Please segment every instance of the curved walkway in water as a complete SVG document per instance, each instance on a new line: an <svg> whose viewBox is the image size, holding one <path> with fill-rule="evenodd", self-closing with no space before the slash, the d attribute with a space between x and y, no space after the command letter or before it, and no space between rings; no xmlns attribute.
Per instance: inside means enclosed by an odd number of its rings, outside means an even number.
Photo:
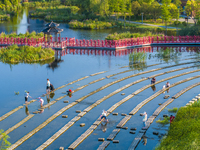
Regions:
<svg viewBox="0 0 200 150"><path fill-rule="evenodd" d="M153 69L150 71L144 71L143 73L139 73L135 75L131 75L120 79L109 83L109 84L106 85L101 88L98 89L99 91L94 92L94 91L90 93L87 95L83 96L83 97L78 99L77 101L79 102L83 100L89 96L94 94L95 93L99 92L101 90L103 90L103 89L116 83L126 79L129 78L139 75L151 72L160 70L181 65L181 64L176 65L173 65L165 67L157 68L158 69ZM85 108L85 112L83 112L77 117L72 120L73 123L74 121L74 123L79 119L81 118L78 118L83 116L89 111L93 108L93 106L95 107L101 102L103 101L98 101L96 104L91 107L90 105L86 110ZM65 110L66 108L66 110L70 108L76 104L79 104L76 102L72 102L72 103L60 110L64 112ZM177 71L190 68L191 67L183 67L185 68L180 69L182 68L172 70L171 72L175 71ZM144 78L139 80L137 81L139 82L135 81L134 85L135 84L148 79L149 78ZM124 89L129 87L130 86L134 84L132 83L130 83L130 84L123 87L122 89L124 90ZM182 63L182 66L183 65L195 63L196 61L194 62ZM168 73L171 71L165 71L167 72L157 74L158 76L164 74ZM75 90L77 90L77 91L87 86L85 85L81 87ZM45 120L46 123L40 126L40 127L44 128L43 127L48 124ZM49 121L56 116L55 113L52 117L52 118L47 120L49 120ZM95 83L99 80L94 80L93 82L89 82L91 83ZM56 99L57 101L63 98L64 97L61 97ZM105 77L101 77L103 78L100 78L100 81L104 79L105 79ZM109 97L105 97L104 101L107 98ZM61 113L56 114L59 116ZM115 90L119 92L121 91L119 90ZM197 67L195 66L190 66L193 67ZM36 132L33 132L34 135ZM127 72L126 70L124 73ZM39 129L38 131L36 130L38 133ZM24 140L20 141L21 142ZM27 135L26 137L28 137Z"/></svg>
<svg viewBox="0 0 200 150"><path fill-rule="evenodd" d="M144 78L134 82L127 85L122 88L120 89L122 90L117 90L117 92L112 93L107 97L106 96L106 100L107 98L113 96L114 94L118 93L126 88L128 88L128 87L143 81L153 77L155 77L168 73L178 71L185 69L191 68L193 67L197 67L195 66L190 66L192 67L187 67L176 69L162 73L156 74L151 77L147 78ZM65 95L63 96L62 96L53 101L52 101L49 103L43 106L42 109L43 109L47 108L65 97L67 96ZM92 84L102 80L102 79L106 79L105 78L101 78L99 79L98 79L80 87L79 88L74 90L74 92L76 92L81 89L89 85L90 84ZM21 121L16 125L11 128L15 128L12 130L8 129L10 130L5 131L7 134L15 129L21 125L26 121L24 120L28 121L28 119L24 119ZM81 101L84 100L84 99L92 94L94 94L94 91L92 92L91 93L87 95L82 97L81 100ZM108 86L110 86L110 84L105 85L103 88L99 88L102 90ZM140 74L144 74L147 72L142 72L139 74L135 74L134 76L140 75ZM111 84L118 82L122 81L121 80L121 79L119 80L114 81L116 82L111 82ZM180 65L194 63L192 62L188 62L190 63L184 63L178 65ZM174 67L174 65L171 66L163 67L163 69L165 68ZM151 72L155 71L154 69L152 70L149 71ZM120 74L123 73L127 72L126 71L124 72L120 72ZM76 100L76 101L80 102L80 99ZM80 79L86 79L84 78L86 77L82 78ZM56 89L60 89L60 87L58 88ZM34 115L31 117L32 118ZM28 118L30 119L29 116ZM128 77L130 77L129 75ZM64 86L60 86L62 87ZM98 91L97 89L96 91ZM67 109L69 109L68 107Z"/></svg>

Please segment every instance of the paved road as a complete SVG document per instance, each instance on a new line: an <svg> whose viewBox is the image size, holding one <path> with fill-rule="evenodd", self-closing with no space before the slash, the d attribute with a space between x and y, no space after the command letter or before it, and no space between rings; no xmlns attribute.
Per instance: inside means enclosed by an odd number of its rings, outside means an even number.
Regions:
<svg viewBox="0 0 200 150"><path fill-rule="evenodd" d="M165 26L157 25L147 23L143 23L144 26L145 25L150 26L159 27L166 28ZM130 21L130 23L138 24L143 24L141 22ZM192 19L188 19L188 23L194 23L194 21ZM167 28L171 29L176 29L176 28L177 27L172 27L168 26ZM181 22L185 21L185 19L181 18L178 20ZM123 21L123 19L120 19L118 20ZM177 29L181 29L182 28L177 28Z"/></svg>

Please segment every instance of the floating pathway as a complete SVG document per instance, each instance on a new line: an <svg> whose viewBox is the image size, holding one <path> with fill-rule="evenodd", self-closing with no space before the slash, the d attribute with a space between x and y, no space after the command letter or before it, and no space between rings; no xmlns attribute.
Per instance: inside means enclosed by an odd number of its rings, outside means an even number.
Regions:
<svg viewBox="0 0 200 150"><path fill-rule="evenodd" d="M18 106L18 107L9 112L1 117L0 116L0 121L4 120L6 118L15 112L24 107L22 106ZM58 90L67 86L82 80L88 78L90 76L85 76L85 77L80 78L69 83L61 86L55 89L54 91ZM51 102L45 106L43 107L46 108L50 106L55 103L57 102L53 101ZM101 72L96 73L94 74L89 75L92 76L93 76L107 72L108 71L103 71ZM122 72L108 76L107 76L108 78L112 76L113 76L127 72L129 71L125 71L123 72ZM194 62L190 62L178 64L179 65L183 65L197 62L199 61L192 61ZM147 66L148 67L159 65L160 64L155 64ZM63 96L62 98L61 97L56 99L56 101L61 99L63 98L67 96ZM79 87L79 89L75 90L75 92L83 88L85 87ZM36 101L37 100L31 100L29 104ZM94 81L93 81L94 83L98 81L98 80ZM88 84L92 84L93 83L91 82ZM171 66L171 67L175 67L173 66L175 65ZM189 60L187 59L186 59L184 60ZM104 79L103 77L102 80ZM175 66L177 66L176 64ZM170 67L169 65L168 67ZM132 69L131 71L133 71ZM86 88L86 85L85 86Z"/></svg>
<svg viewBox="0 0 200 150"><path fill-rule="evenodd" d="M60 130L56 133L40 147L37 149L44 149L44 145L45 147L49 145L63 133L71 127L75 122L76 121L77 121L84 115L89 111L95 107L103 101L109 97L110 97L116 93L120 92L120 90L116 90L116 91L103 98L99 100L95 103L92 105L88 107L76 117L69 122ZM45 122L47 123L48 122L48 123L54 119L50 120L48 118ZM120 89L124 89L128 87L127 85L123 87ZM193 70L195 71L191 71L191 73L198 71L200 71L200 70ZM73 102L73 106L77 104L78 103ZM176 70L180 70L179 69L176 69L172 70L172 72ZM145 80L145 78L141 79L139 80ZM101 122L98 122L98 126L100 123ZM172 78L176 77L174 76L172 77L171 78ZM184 73L182 74L186 74L188 73ZM175 76L179 76L181 75L177 75ZM70 107L66 109L66 110L70 108ZM165 79L168 80L169 78ZM151 85L150 83L149 88ZM188 68L187 66L186 68ZM136 82L138 82L137 80ZM157 83L159 83L158 81ZM131 85L130 83L129 85ZM49 121L47 121L48 119ZM22 139L24 139L23 137ZM132 84L133 86L133 83Z"/></svg>
<svg viewBox="0 0 200 150"><path fill-rule="evenodd" d="M96 120L90 128L85 132L76 140L67 148L69 149L74 149L84 140L92 133L101 122L101 121L98 120L100 119ZM51 138L44 143L41 147L37 148L37 150L44 149L47 145L49 142L49 144L53 142L51 141L54 141L56 137L61 135L62 133L62 131L64 131L63 134L65 131L63 127L62 129L57 132L57 133L52 136L52 138ZM107 116L112 112L119 106L126 101L130 99L130 96L128 96L119 102L115 104L109 109L106 111L108 112ZM198 77L200 77L200 76L194 76L196 77L191 77L187 79L183 80L173 84L173 86L178 85L176 84L180 84L180 82L184 82L194 79ZM162 92L167 90L167 88L163 90L162 91ZM155 96L157 96L156 94ZM44 145L45 147L43 147Z"/></svg>
<svg viewBox="0 0 200 150"><path fill-rule="evenodd" d="M36 149L40 150L38 149L43 149L49 145L54 141L62 134L72 126L71 122L77 121L82 117L88 112L92 109L98 105L102 102L104 101L115 94L116 94L125 89L126 88L127 88L135 84L145 80L149 78L143 78L124 86L119 89L118 89L97 101L96 102L85 109L77 116L75 117L62 128L57 132L43 144L39 147ZM182 75L182 74L174 76L164 79L166 80L162 80L162 82L171 78L174 78ZM183 75L199 71L200 71L200 68L199 70L195 70L190 72L183 73ZM101 122L102 121L97 121L93 124L99 125ZM168 72L172 72L180 70L181 69L175 69L170 71ZM161 73L157 75L165 74L166 73ZM149 84L149 87L153 85L151 84ZM144 90L148 87L144 88L142 89ZM160 82L156 82L156 84L158 83ZM138 91L137 95L139 93ZM186 68L188 68L187 66ZM133 94L132 96L134 96Z"/></svg>
<svg viewBox="0 0 200 150"><path fill-rule="evenodd" d="M192 85L191 85L177 93L176 95L172 96L173 97L169 99L161 105L154 111L153 115L149 117L146 123L146 129L139 133L136 137L132 142L128 149L129 150L135 150L137 146L141 140L144 135L144 134L148 129L150 126L150 125L159 114L165 107L174 101L175 97L177 98L189 90L195 87L200 85L200 82L199 82L197 83L196 83Z"/></svg>

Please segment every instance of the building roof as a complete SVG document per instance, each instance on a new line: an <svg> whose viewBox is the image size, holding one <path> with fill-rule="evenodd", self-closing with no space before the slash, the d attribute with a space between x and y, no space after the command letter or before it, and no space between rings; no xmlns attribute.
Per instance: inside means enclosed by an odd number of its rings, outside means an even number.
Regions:
<svg viewBox="0 0 200 150"><path fill-rule="evenodd" d="M52 21L44 26L49 27L56 27L60 25L56 23L55 23Z"/></svg>
<svg viewBox="0 0 200 150"><path fill-rule="evenodd" d="M42 31L42 32L47 33L59 33L63 31L64 30L56 27L50 28L52 27L49 27L43 30Z"/></svg>

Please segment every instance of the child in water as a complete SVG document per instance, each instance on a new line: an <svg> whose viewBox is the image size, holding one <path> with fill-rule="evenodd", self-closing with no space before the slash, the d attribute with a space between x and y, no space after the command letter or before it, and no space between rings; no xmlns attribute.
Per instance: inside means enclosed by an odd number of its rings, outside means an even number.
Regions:
<svg viewBox="0 0 200 150"><path fill-rule="evenodd" d="M101 121L107 120L107 123L108 121L107 117L106 119L107 113L104 109L101 116Z"/></svg>

